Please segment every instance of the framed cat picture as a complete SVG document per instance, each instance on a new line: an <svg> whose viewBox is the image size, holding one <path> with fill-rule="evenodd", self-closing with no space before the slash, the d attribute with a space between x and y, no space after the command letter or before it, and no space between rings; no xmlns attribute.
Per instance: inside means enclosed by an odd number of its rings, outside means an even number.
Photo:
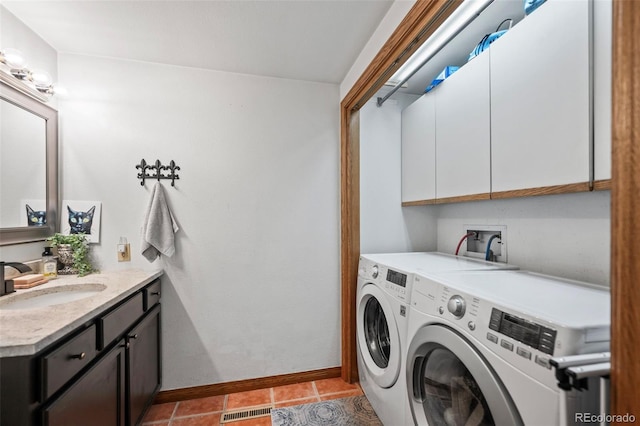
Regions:
<svg viewBox="0 0 640 426"><path fill-rule="evenodd" d="M46 225L46 201L43 199L27 199L20 202L21 209L20 214L25 218L20 220L21 225L25 224L28 226L42 226Z"/></svg>
<svg viewBox="0 0 640 426"><path fill-rule="evenodd" d="M63 200L61 207L61 233L66 234L76 234L83 233L87 235L87 240L91 243L99 243L100 237L101 201L89 201Z"/></svg>

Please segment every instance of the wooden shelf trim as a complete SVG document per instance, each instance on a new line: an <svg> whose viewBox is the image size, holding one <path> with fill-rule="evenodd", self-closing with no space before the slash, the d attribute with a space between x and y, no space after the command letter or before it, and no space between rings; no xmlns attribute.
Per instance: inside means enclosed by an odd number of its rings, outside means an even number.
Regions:
<svg viewBox="0 0 640 426"><path fill-rule="evenodd" d="M305 382L340 377L341 373L341 367L334 367L325 369L296 373L230 382L177 389L172 390L160 391L155 399L154 404L180 401L234 393L262 389Z"/></svg>
<svg viewBox="0 0 640 426"><path fill-rule="evenodd" d="M593 190L595 191L606 190L610 190L612 186L612 182L610 178L605 180L600 180L594 181L594 185Z"/></svg>
<svg viewBox="0 0 640 426"><path fill-rule="evenodd" d="M585 182L583 183L567 184L532 188L506 191L492 192L491 195L491 199L502 199L534 196L549 195L564 194L580 192L590 192L589 182Z"/></svg>
<svg viewBox="0 0 640 426"><path fill-rule="evenodd" d="M431 205L455 203L481 200L496 199L504 199L546 195L567 194L571 193L586 192L590 191L588 182L571 184L514 190L477 194L453 197L430 199L402 202L402 207ZM594 181L592 191L611 190L611 179Z"/></svg>
<svg viewBox="0 0 640 426"><path fill-rule="evenodd" d="M402 207L420 206L429 205L434 205L438 202L437 201L436 199L424 199L426 200L422 200L408 201L402 202Z"/></svg>
<svg viewBox="0 0 640 426"><path fill-rule="evenodd" d="M463 202L485 200L489 200L491 195L490 193L482 193L478 194L475 194L459 196L438 198L436 200L436 204L443 204Z"/></svg>

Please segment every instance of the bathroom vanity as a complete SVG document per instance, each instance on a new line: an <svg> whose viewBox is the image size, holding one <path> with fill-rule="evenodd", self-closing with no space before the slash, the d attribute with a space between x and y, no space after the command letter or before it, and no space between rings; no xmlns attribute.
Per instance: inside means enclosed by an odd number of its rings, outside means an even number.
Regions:
<svg viewBox="0 0 640 426"><path fill-rule="evenodd" d="M161 385L160 322L161 272L121 271L82 277L70 276L57 279L41 286L0 298L0 425L103 425L107 426L139 424Z"/></svg>

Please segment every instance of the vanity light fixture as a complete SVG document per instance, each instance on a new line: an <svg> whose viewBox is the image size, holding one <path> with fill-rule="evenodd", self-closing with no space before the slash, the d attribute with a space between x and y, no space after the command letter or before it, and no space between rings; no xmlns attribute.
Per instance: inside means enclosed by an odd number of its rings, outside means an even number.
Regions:
<svg viewBox="0 0 640 426"><path fill-rule="evenodd" d="M0 61L4 63L12 69L20 70L26 67L26 61L22 52L17 49L11 48L7 48L0 51Z"/></svg>
<svg viewBox="0 0 640 426"><path fill-rule="evenodd" d="M37 89L46 93L53 90L52 78L48 72L41 70L35 70L31 72L31 80L36 88Z"/></svg>
<svg viewBox="0 0 640 426"><path fill-rule="evenodd" d="M396 72L390 79L390 81L397 82L394 86L392 90L383 97L379 97L376 104L380 106L404 84L421 68L432 58L450 41L462 31L486 9L494 0L464 0L458 7L445 21L416 51Z"/></svg>
<svg viewBox="0 0 640 426"><path fill-rule="evenodd" d="M30 70L28 69L26 60L22 52L14 48L5 48L0 50L0 79L10 84L21 91L34 97L42 101L47 101L49 97L54 94L54 89L52 79L48 72L40 70Z"/></svg>

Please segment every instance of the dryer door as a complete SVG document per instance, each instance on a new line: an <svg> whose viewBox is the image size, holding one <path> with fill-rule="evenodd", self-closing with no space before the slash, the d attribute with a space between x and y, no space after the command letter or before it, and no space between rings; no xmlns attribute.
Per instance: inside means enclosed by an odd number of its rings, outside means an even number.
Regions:
<svg viewBox="0 0 640 426"><path fill-rule="evenodd" d="M399 332L395 319L392 306L384 292L375 285L367 283L363 286L358 296L357 317L357 337L358 349L370 376L378 386L385 388L393 386L399 377L401 361Z"/></svg>
<svg viewBox="0 0 640 426"><path fill-rule="evenodd" d="M416 425L522 425L523 422L511 398L498 377L491 367L482 356L462 335L443 325L430 325L418 330L409 348L407 370L407 383L412 414Z"/></svg>

